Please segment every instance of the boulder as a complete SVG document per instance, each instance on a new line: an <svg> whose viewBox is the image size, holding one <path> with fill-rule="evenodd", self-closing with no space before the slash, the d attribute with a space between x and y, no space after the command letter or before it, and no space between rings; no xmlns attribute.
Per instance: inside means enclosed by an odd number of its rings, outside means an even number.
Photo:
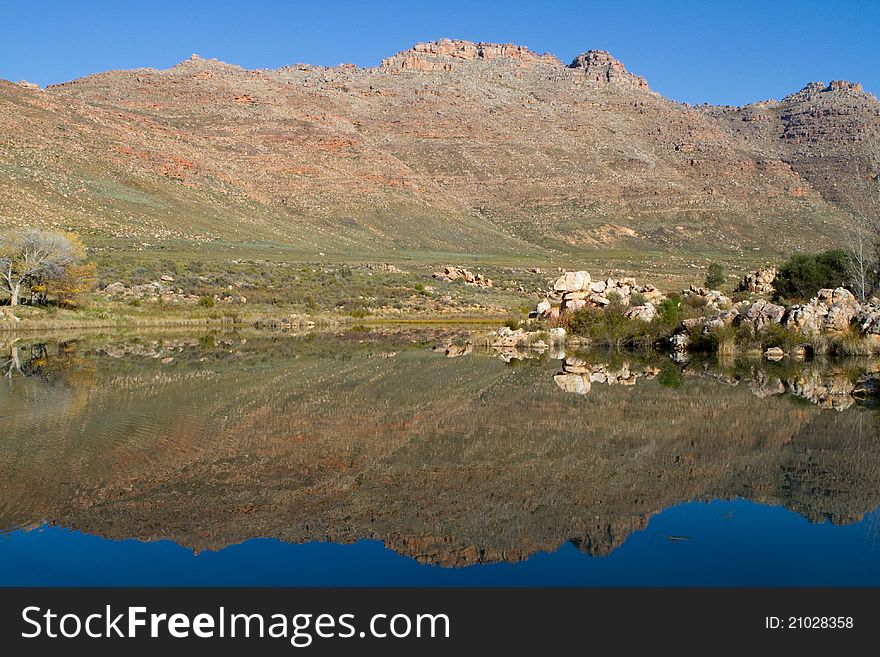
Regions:
<svg viewBox="0 0 880 657"><path fill-rule="evenodd" d="M822 324L822 329L827 332L834 333L840 333L848 330L851 322L856 317L858 310L858 306L844 303L835 303L828 308L828 312L823 319Z"/></svg>
<svg viewBox="0 0 880 657"><path fill-rule="evenodd" d="M543 315L548 312L552 308L551 304L549 300L544 300L536 305L536 312L539 316Z"/></svg>
<svg viewBox="0 0 880 657"><path fill-rule="evenodd" d="M554 284L553 289L558 292L576 292L589 290L591 279L589 273L585 271L577 271L575 272L566 272L557 279Z"/></svg>
<svg viewBox="0 0 880 657"><path fill-rule="evenodd" d="M740 315L740 323L750 325L753 331L757 333L763 330L770 325L781 323L786 311L784 306L771 303L763 299L760 299L750 306L744 314Z"/></svg>
<svg viewBox="0 0 880 657"><path fill-rule="evenodd" d="M587 291L577 291L575 292L567 292L563 294L563 301L578 300L584 300L590 297L590 293Z"/></svg>
<svg viewBox="0 0 880 657"><path fill-rule="evenodd" d="M106 286L103 291L104 293L112 295L120 294L124 294L129 289L121 282L115 282Z"/></svg>
<svg viewBox="0 0 880 657"><path fill-rule="evenodd" d="M810 304L800 304L790 307L784 318L784 326L795 329L808 336L813 336L817 335L821 332L824 315L828 314L825 308L820 312L817 306Z"/></svg>
<svg viewBox="0 0 880 657"><path fill-rule="evenodd" d="M747 273L737 286L736 290L747 292L754 294L769 295L773 294L775 290L773 283L778 273L777 268L766 268Z"/></svg>
<svg viewBox="0 0 880 657"><path fill-rule="evenodd" d="M640 320L644 322L650 322L656 317L656 311L654 306L649 301L648 303L630 308L624 313L627 318Z"/></svg>
<svg viewBox="0 0 880 657"><path fill-rule="evenodd" d="M583 299L572 299L563 301L562 310L569 312L574 312L581 309L585 308L587 305L587 301Z"/></svg>

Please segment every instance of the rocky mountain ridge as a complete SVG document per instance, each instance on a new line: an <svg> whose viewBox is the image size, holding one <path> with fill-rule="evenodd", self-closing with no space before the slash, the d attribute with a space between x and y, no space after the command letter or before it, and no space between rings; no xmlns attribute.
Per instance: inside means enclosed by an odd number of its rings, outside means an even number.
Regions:
<svg viewBox="0 0 880 657"><path fill-rule="evenodd" d="M274 70L251 70L195 56L167 70L143 69L102 73L40 90L31 85L0 82L0 226L34 224L78 229L92 242L156 247L184 243L278 244L312 254L460 252L548 256L608 249L639 251L719 250L782 253L836 243L853 215L880 206L880 102L854 82L813 83L781 100L736 107L689 106L663 98L605 51L586 51L567 66L555 57L515 45L443 40L414 46L371 68L296 65Z"/></svg>

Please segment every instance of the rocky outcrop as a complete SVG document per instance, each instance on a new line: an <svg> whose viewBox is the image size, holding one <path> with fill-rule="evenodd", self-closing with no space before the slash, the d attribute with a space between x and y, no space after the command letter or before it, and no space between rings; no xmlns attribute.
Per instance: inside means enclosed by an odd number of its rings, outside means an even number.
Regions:
<svg viewBox="0 0 880 657"><path fill-rule="evenodd" d="M616 60L608 51L591 50L577 56L568 67L583 73L584 78L600 86L609 85L626 88L641 89L648 89L648 84L645 78L629 73L620 61Z"/></svg>
<svg viewBox="0 0 880 657"><path fill-rule="evenodd" d="M750 326L753 333L757 334L767 329L770 325L781 324L786 311L786 307L776 304L774 304L764 299L760 299L746 308L739 316L739 324Z"/></svg>
<svg viewBox="0 0 880 657"><path fill-rule="evenodd" d="M711 310L718 311L729 308L732 304L732 300L719 291L700 286L690 285L688 289L682 291L682 296L692 304L701 307L705 307Z"/></svg>
<svg viewBox="0 0 880 657"><path fill-rule="evenodd" d="M808 336L817 335L821 333L839 334L848 330L851 324L860 314L862 310L853 294L844 288L840 287L835 289L823 289L818 291L817 296L811 299L808 303L795 305L788 309L784 321L785 325L794 328ZM871 332L867 327L861 333Z"/></svg>
<svg viewBox="0 0 880 657"><path fill-rule="evenodd" d="M461 280L467 284L479 287L493 287L493 281L482 274L478 273L474 273L466 269L453 266L446 266L442 272L434 272L433 278L443 282L449 282Z"/></svg>
<svg viewBox="0 0 880 657"><path fill-rule="evenodd" d="M615 302L628 307L627 316L651 322L656 313L655 305L666 298L659 289L649 284L640 287L632 276L616 279L611 278L593 281L589 273L584 271L563 272L552 285L552 293L562 298L560 308L554 308L548 298L539 303L534 312L534 316L548 318L557 316L562 312L573 312L585 308L605 308Z"/></svg>
<svg viewBox="0 0 880 657"><path fill-rule="evenodd" d="M736 287L736 291L748 292L749 293L771 296L775 291L773 283L778 273L777 269L771 267L750 272L746 274Z"/></svg>
<svg viewBox="0 0 880 657"><path fill-rule="evenodd" d="M868 303L862 306L855 319L861 335L874 341L880 347L880 299L872 298Z"/></svg>
<svg viewBox="0 0 880 657"><path fill-rule="evenodd" d="M518 66L533 66L537 64L548 66L561 67L562 63L554 56L546 53L542 54L535 53L524 46L512 44L476 43L463 40L442 39L437 41L416 44L411 48L383 60L381 64L381 70L394 72L399 71L441 72L450 71L458 65L476 61L500 60Z"/></svg>
<svg viewBox="0 0 880 657"><path fill-rule="evenodd" d="M174 279L170 276L164 275L159 280L150 283L128 286L121 282L113 282L99 291L109 299L139 301L194 304L200 302L200 296L186 293L180 288L176 288L171 285ZM225 294L221 295L213 295L213 300L218 303L237 304L247 304L247 298L239 294Z"/></svg>

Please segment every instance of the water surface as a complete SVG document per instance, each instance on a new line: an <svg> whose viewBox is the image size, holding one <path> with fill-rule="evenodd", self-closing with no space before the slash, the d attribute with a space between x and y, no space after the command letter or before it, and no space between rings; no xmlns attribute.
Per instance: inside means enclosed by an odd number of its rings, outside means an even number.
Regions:
<svg viewBox="0 0 880 657"><path fill-rule="evenodd" d="M767 363L759 360L674 362L666 356L598 353L505 353L480 347L477 338L465 331L365 330L303 336L229 333L146 336L81 335L66 341L27 339L0 346L0 500L0 584L276 585L880 585L877 508L880 503L880 419L875 408L858 403L848 394L857 375L878 366L873 361Z"/></svg>

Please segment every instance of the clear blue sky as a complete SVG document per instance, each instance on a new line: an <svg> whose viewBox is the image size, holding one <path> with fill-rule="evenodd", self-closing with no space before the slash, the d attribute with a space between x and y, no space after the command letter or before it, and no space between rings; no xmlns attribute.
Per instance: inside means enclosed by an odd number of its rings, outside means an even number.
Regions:
<svg viewBox="0 0 880 657"><path fill-rule="evenodd" d="M473 0L395 1L198 0L0 0L0 77L16 81L24 79L46 85L109 69L145 67L165 68L195 53L252 68L274 68L292 63L377 65L382 58L417 42L445 37L524 44L534 50L552 52L566 63L582 50L608 49L632 71L645 76L653 89L678 101L740 104L771 97L779 98L813 80L848 79L862 82L867 90L880 94L880 0L641 0L485 1Z"/></svg>

